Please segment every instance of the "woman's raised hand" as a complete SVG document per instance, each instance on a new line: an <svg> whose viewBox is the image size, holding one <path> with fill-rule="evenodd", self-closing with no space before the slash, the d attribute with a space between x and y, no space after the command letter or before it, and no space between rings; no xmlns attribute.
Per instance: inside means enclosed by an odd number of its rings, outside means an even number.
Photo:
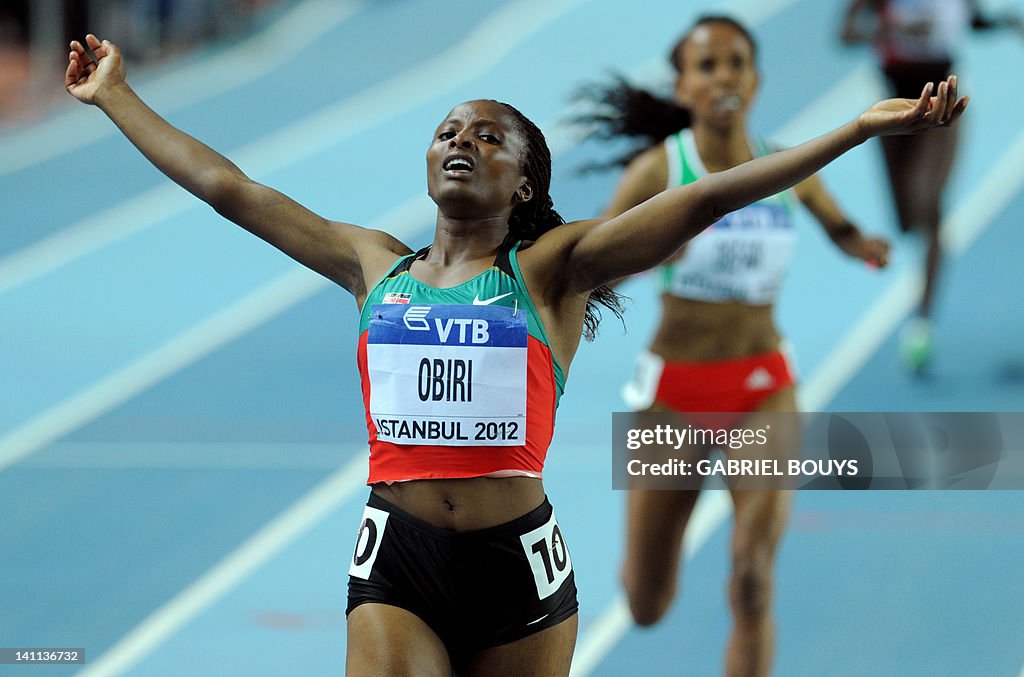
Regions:
<svg viewBox="0 0 1024 677"><path fill-rule="evenodd" d="M120 51L113 43L105 40L101 41L94 35L88 33L85 45L75 39L70 44L69 61L65 75L65 87L70 94L84 103L94 104L97 91L102 87L124 81L125 71Z"/></svg>
<svg viewBox="0 0 1024 677"><path fill-rule="evenodd" d="M969 101L968 97L957 97L957 79L955 75L950 75L947 80L940 82L933 96L933 83L926 84L918 100L893 98L879 102L860 115L858 121L868 136L875 136L899 134L911 134L933 127L948 126L956 121L963 113Z"/></svg>

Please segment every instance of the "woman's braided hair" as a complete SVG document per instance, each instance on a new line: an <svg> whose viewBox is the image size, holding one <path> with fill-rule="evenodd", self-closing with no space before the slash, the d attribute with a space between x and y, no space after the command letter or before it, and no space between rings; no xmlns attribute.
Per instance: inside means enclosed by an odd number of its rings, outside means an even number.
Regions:
<svg viewBox="0 0 1024 677"><path fill-rule="evenodd" d="M533 190L533 196L529 201L516 203L509 220L509 230L501 246L506 251L519 241L535 241L546 232L565 223L564 218L555 210L550 193L552 166L551 155L543 134L537 126L516 108L507 103L495 102L504 107L512 114L519 132L526 145L523 161L523 171ZM589 342L596 337L601 314L598 304L603 305L621 320L623 309L623 297L608 286L604 285L592 291L586 306L583 335Z"/></svg>

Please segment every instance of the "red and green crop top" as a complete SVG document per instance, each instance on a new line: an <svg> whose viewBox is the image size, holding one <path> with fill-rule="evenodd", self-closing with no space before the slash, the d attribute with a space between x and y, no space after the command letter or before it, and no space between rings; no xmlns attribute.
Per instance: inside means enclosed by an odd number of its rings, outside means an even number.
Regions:
<svg viewBox="0 0 1024 677"><path fill-rule="evenodd" d="M465 283L449 288L434 288L411 277L410 265L427 250L403 257L369 293L361 311L358 359L370 446L368 484L409 480L498 476L540 477L553 432L555 412L566 378L550 349L546 331L524 285L517 261L518 242L510 251L499 253L492 267Z"/></svg>

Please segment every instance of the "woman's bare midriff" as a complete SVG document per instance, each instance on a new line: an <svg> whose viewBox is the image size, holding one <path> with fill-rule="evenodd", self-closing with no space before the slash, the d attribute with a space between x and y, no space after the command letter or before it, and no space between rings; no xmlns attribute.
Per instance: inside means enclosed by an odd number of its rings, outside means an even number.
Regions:
<svg viewBox="0 0 1024 677"><path fill-rule="evenodd" d="M661 320L650 347L650 351L670 362L697 362L732 359L772 352L779 348L781 340L774 323L773 305L753 306L737 302L714 303L686 299L665 294L661 299L662 305Z"/></svg>
<svg viewBox="0 0 1024 677"><path fill-rule="evenodd" d="M373 486L373 492L407 513L436 527L455 532L471 531L503 524L524 515L543 503L545 495L542 480L525 477L491 478L480 477L463 479L438 479L397 482L391 484L379 483Z"/></svg>

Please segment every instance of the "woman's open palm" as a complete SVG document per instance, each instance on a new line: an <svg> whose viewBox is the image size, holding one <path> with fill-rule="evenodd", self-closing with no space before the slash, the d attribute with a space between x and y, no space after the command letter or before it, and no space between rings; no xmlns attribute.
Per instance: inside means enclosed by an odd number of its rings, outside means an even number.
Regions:
<svg viewBox="0 0 1024 677"><path fill-rule="evenodd" d="M953 123L963 114L969 99L965 97L957 97L957 76L950 76L947 80L940 82L936 94L932 96L933 84L928 82L918 100L895 98L882 101L874 105L860 116L861 123L871 136L899 134L912 134L935 126L948 126Z"/></svg>

